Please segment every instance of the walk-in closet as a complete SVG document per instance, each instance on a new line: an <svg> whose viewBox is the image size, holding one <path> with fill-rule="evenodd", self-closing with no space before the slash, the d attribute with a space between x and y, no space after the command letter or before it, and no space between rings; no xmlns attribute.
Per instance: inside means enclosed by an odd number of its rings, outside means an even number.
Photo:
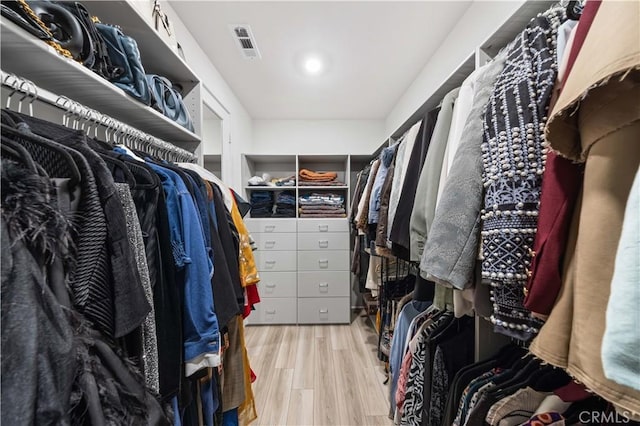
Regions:
<svg viewBox="0 0 640 426"><path fill-rule="evenodd" d="M640 424L640 2L636 0L435 0L402 1L84 0L2 0L0 22L1 150L0 423L8 425L131 426L506 426Z"/></svg>

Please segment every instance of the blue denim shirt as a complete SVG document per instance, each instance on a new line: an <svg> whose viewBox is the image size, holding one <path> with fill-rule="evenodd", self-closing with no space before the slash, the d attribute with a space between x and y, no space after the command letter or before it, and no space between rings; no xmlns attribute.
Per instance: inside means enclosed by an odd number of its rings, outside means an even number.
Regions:
<svg viewBox="0 0 640 426"><path fill-rule="evenodd" d="M220 365L220 338L218 322L215 312L211 281L213 266L205 245L202 226L199 212L194 201L181 177L175 172L150 162L149 164L161 179L165 191L174 259L178 268L184 268L184 303L183 314L184 354L187 365L186 370L187 377L202 368Z"/></svg>
<svg viewBox="0 0 640 426"><path fill-rule="evenodd" d="M381 162L373 184L371 192L368 216L368 224L374 224L379 222L379 214L381 206L382 189L384 185L387 175L395 154L395 152L399 144L397 143L392 146L384 149L380 155Z"/></svg>
<svg viewBox="0 0 640 426"><path fill-rule="evenodd" d="M207 252L213 266L214 264L214 255L212 247L211 236L212 231L210 228L209 213L207 195L203 192L199 183L194 180L194 178L187 174L186 175L194 189L195 197L193 197L195 203L198 211L201 225L202 225L204 240ZM211 279L213 276L213 267L211 273Z"/></svg>

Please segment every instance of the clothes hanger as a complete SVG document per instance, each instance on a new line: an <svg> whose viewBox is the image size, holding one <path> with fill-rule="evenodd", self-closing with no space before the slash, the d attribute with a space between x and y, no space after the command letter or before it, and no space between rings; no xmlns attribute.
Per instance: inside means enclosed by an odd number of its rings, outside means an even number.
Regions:
<svg viewBox="0 0 640 426"><path fill-rule="evenodd" d="M26 149L21 145L13 140L7 138L3 138L1 148L4 154L8 154L13 159L20 162L29 171L35 174L40 174L40 170L38 168L36 163L32 157Z"/></svg>
<svg viewBox="0 0 640 426"><path fill-rule="evenodd" d="M570 0L566 8L566 14L568 19L578 21L581 16L583 8L583 2L576 0Z"/></svg>
<svg viewBox="0 0 640 426"><path fill-rule="evenodd" d="M44 148L48 155L53 154L55 161L65 165L68 176L63 176L69 180L70 187L74 188L82 181L82 177L76 163L65 147L53 141L32 133L26 129L17 130L19 117L15 112L4 110L2 112L2 125L3 144L7 138L23 146L32 157L37 164L40 156L35 154L38 148ZM46 168L46 163L41 165ZM62 176L50 176L53 178ZM48 158L47 162L51 162Z"/></svg>
<svg viewBox="0 0 640 426"><path fill-rule="evenodd" d="M115 141L114 147L120 148L122 150L136 161L143 163L145 160L139 156L133 151L124 143L125 127L122 123L115 123L116 129L114 143Z"/></svg>
<svg viewBox="0 0 640 426"><path fill-rule="evenodd" d="M511 373L515 372L515 374L506 374L495 381L496 387L491 390L490 393L499 399L510 394L509 392L513 393L515 388L516 390L525 386L529 378L532 374L540 369L540 362L536 357L531 357L525 365L521 368L511 368Z"/></svg>
<svg viewBox="0 0 640 426"><path fill-rule="evenodd" d="M7 97L5 108L7 109L11 109L11 103L13 96L18 90L20 83L18 77L12 74L7 74L3 80L3 85L11 88L12 90Z"/></svg>

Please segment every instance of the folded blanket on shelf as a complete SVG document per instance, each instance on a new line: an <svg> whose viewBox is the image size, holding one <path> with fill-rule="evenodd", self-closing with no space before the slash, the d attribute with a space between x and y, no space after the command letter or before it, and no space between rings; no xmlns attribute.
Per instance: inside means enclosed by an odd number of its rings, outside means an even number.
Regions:
<svg viewBox="0 0 640 426"><path fill-rule="evenodd" d="M346 185L342 182L334 180L330 181L320 181L322 180L315 181L301 180L300 183L301 186L342 186Z"/></svg>
<svg viewBox="0 0 640 426"><path fill-rule="evenodd" d="M333 172L317 172L306 169L301 169L299 172L300 179L310 181L331 181L337 179L337 173Z"/></svg>
<svg viewBox="0 0 640 426"><path fill-rule="evenodd" d="M347 211L343 208L341 208L333 210L326 210L310 208L301 208L300 211L301 214L343 214Z"/></svg>
<svg viewBox="0 0 640 426"><path fill-rule="evenodd" d="M317 205L314 204L310 205L301 205L301 209L304 209L305 211L309 209L317 210L330 211L328 212L339 210L344 210L344 206L342 205L329 205L319 204Z"/></svg>
<svg viewBox="0 0 640 426"><path fill-rule="evenodd" d="M320 194L315 193L304 195L299 197L299 203L302 205L324 204L325 205L340 205L344 203L344 197L339 195L331 194Z"/></svg>
<svg viewBox="0 0 640 426"><path fill-rule="evenodd" d="M346 217L346 214L330 213L325 213L321 214L317 213L300 213L299 217L304 218L331 218L335 217L338 218L342 218Z"/></svg>

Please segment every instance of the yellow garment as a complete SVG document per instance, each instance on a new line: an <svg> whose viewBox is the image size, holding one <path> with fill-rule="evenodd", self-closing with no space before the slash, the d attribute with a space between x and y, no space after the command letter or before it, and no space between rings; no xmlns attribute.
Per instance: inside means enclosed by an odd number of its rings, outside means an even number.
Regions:
<svg viewBox="0 0 640 426"><path fill-rule="evenodd" d="M245 394L245 400L238 408L238 417L240 425L248 425L257 418L257 413L255 405L255 401L251 381L250 365L246 346L244 332L244 323L241 316L237 316L238 326L242 351L244 376Z"/></svg>
<svg viewBox="0 0 640 426"><path fill-rule="evenodd" d="M240 252L239 255L239 265L241 284L243 288L247 286L257 284L260 280L252 249L251 247L249 234L238 208L235 199L233 201L231 212L233 222L238 231L239 235Z"/></svg>

